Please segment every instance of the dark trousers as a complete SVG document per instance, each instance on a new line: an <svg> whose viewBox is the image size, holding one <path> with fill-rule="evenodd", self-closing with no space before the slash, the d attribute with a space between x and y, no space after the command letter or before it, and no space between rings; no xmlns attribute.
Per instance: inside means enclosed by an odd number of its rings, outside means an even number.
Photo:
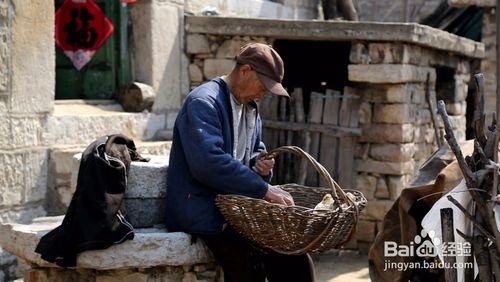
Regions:
<svg viewBox="0 0 500 282"><path fill-rule="evenodd" d="M228 226L221 234L213 235L196 235L201 238L212 252L219 265L224 269L224 282L264 282L266 278L270 282L289 281L306 282L312 282L315 280L313 263L309 255L283 255L270 250L262 250L257 248Z"/></svg>

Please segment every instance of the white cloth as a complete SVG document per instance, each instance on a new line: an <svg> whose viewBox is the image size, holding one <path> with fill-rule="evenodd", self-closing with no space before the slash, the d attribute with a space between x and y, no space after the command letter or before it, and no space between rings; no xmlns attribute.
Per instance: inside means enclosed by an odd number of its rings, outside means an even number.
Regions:
<svg viewBox="0 0 500 282"><path fill-rule="evenodd" d="M471 235L473 226L471 221L466 218L462 211L446 198L449 194L470 212L472 204L470 193L468 192L464 179L457 186L437 201L423 219L421 225L428 235L429 233L430 240L436 248L437 253L441 261L444 262L443 251L444 246L443 242L441 224L441 215L440 210L444 208L453 208L453 222L455 243L462 245L467 241L456 232L457 229L467 235ZM464 281L464 268L457 268L457 281ZM464 263L465 257L463 256L456 256L456 260L457 264ZM477 264L474 259L474 276L476 276L478 272Z"/></svg>
<svg viewBox="0 0 500 282"><path fill-rule="evenodd" d="M249 165L252 148L251 147L251 139L253 135L255 127L256 109L248 105L243 105L238 103L238 102L232 93L230 93L231 99L231 104L233 120L233 131L234 135L233 146L233 157L239 160L246 165Z"/></svg>

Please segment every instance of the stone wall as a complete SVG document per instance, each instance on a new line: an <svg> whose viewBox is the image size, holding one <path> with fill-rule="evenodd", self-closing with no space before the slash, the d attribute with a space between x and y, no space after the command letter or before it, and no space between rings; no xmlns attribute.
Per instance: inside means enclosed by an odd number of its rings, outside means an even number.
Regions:
<svg viewBox="0 0 500 282"><path fill-rule="evenodd" d="M222 272L213 264L199 264L192 266L174 266L152 267L136 269L112 270L74 269L48 268L33 268L28 271L24 278L25 282L67 281L85 281L108 282L113 282L132 281L136 282L159 281L178 281L187 282L210 281L221 281L220 277Z"/></svg>
<svg viewBox="0 0 500 282"><path fill-rule="evenodd" d="M24 1L17 0L9 1L1 0L0 6L0 142L0 222L29 222L32 218L45 214L43 203L46 191L47 181L48 142L43 132L43 127L49 114L53 108L55 75L55 63L53 19L53 2L41 1L28 4ZM0 249L0 281L14 279L16 262L14 258ZM42 21L39 15L44 15Z"/></svg>
<svg viewBox="0 0 500 282"><path fill-rule="evenodd" d="M381 226L383 218L420 166L437 148L430 110L425 96L428 90L436 110L436 97L445 101L458 140L465 140L465 118L467 87L470 77L470 64L468 60L450 53L404 43L358 42L352 44L348 68L349 87L344 87L344 93L359 95L362 100L358 114L362 135L357 141L355 151L355 189L361 190L368 200L368 204L360 219L357 234L347 247L367 252ZM235 64L234 57L241 46L250 41L254 41L272 44L273 38L242 36L230 36L199 34L187 34L185 51L189 59L190 86L193 88L216 76L229 73ZM438 120L438 124L442 129L442 122Z"/></svg>
<svg viewBox="0 0 500 282"><path fill-rule="evenodd" d="M363 132L358 142L355 157L357 174L355 188L361 190L368 200L368 204L361 218L355 238L349 245L366 252L380 229L383 218L423 162L437 149L431 115L425 94L428 88L435 109L436 97L445 101L458 140L465 140L465 101L467 93L467 84L470 78L468 61L439 52L412 45L393 43L370 43L356 43L351 50L349 70L349 81L361 83L346 90L362 97L360 109L360 122ZM445 77L440 77L440 68L452 69L452 81L447 81ZM442 123L438 118L438 124L442 129ZM442 87L449 91L440 90Z"/></svg>

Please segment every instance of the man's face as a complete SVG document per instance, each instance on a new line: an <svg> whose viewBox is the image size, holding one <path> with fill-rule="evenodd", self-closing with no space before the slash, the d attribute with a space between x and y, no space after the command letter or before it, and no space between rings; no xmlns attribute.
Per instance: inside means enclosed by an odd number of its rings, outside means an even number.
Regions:
<svg viewBox="0 0 500 282"><path fill-rule="evenodd" d="M247 65L242 65L239 70L239 78L237 88L236 86L237 93L234 93L237 99L240 104L247 104L252 101L258 101L264 97L268 92L266 88L261 82L256 73L251 67Z"/></svg>

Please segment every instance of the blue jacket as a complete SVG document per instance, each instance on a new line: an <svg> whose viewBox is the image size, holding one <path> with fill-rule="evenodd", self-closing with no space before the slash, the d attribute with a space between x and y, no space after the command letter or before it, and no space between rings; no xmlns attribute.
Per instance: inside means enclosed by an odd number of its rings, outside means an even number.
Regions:
<svg viewBox="0 0 500 282"><path fill-rule="evenodd" d="M181 231L198 234L216 234L222 232L224 220L215 204L214 199L217 194L235 194L258 198L263 198L267 192L268 186L266 180L241 162L232 156L233 146L233 122L229 90L226 83L220 78L216 78L192 90L187 97L175 123L167 176L166 215L166 222L167 228L170 232ZM257 156L266 147L262 141L262 133L260 117L257 110L255 129L252 138L252 144L253 152L251 157L250 166L254 163Z"/></svg>

